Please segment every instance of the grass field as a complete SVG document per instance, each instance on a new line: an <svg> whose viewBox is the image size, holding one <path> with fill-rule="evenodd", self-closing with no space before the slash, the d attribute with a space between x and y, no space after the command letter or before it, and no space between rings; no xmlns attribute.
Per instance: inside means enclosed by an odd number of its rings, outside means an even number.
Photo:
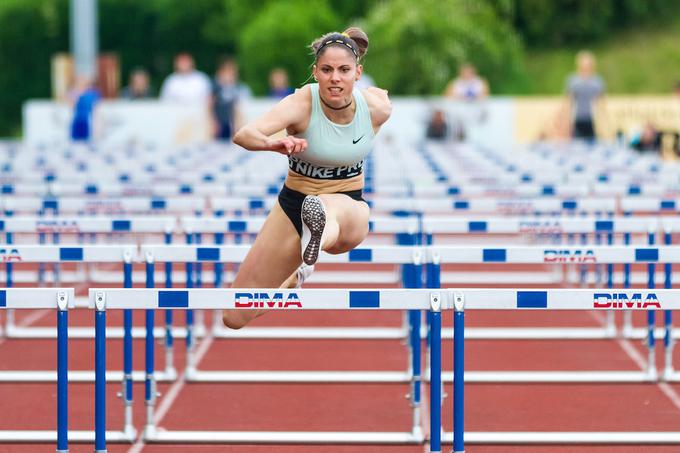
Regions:
<svg viewBox="0 0 680 453"><path fill-rule="evenodd" d="M613 35L605 41L589 48L598 56L598 69L605 79L607 86L607 91L611 94L665 94L671 92L673 87L680 79L680 18L676 18L654 26L645 26ZM526 50L526 68L529 78L527 94L557 94L563 91L566 77L574 68L574 57L579 48L566 48L541 51Z"/></svg>

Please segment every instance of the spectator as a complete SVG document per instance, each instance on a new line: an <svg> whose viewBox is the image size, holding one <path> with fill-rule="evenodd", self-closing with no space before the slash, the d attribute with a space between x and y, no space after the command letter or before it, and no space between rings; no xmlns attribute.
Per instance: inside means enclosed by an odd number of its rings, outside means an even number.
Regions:
<svg viewBox="0 0 680 453"><path fill-rule="evenodd" d="M674 88L674 95L678 98L680 98L680 81L677 81Z"/></svg>
<svg viewBox="0 0 680 453"><path fill-rule="evenodd" d="M215 79L213 83L212 92L212 108L215 126L214 136L218 139L223 140L231 140L235 126L240 125L240 117L241 117L239 105L243 100L251 97L251 92L249 87L239 81L238 66L235 60L231 59L225 59L219 64Z"/></svg>
<svg viewBox="0 0 680 453"><path fill-rule="evenodd" d="M146 70L142 68L136 68L130 73L129 80L129 84L121 90L120 97L125 99L132 100L148 99L152 97L152 92L149 80L149 76Z"/></svg>
<svg viewBox="0 0 680 453"><path fill-rule="evenodd" d="M285 69L281 68L275 68L270 72L269 79L269 96L278 99L282 99L294 92L293 88L289 87L289 82L288 75Z"/></svg>
<svg viewBox="0 0 680 453"><path fill-rule="evenodd" d="M458 77L450 82L445 91L445 96L449 98L460 100L471 101L479 100L487 97L489 93L488 84L486 80L477 75L475 67L472 64L467 63L460 65Z"/></svg>
<svg viewBox="0 0 680 453"><path fill-rule="evenodd" d="M160 96L161 100L191 106L207 106L210 98L210 80L207 75L195 69L193 57L187 53L180 53L175 56L174 65L175 71L165 79L162 86Z"/></svg>
<svg viewBox="0 0 680 453"><path fill-rule="evenodd" d="M566 85L566 90L568 97L568 110L571 116L572 128L572 137L576 139L581 139L592 141L595 139L594 111L594 103L597 101L602 101L605 91L605 84L602 78L595 73L596 60L593 54L588 51L580 51L576 57L577 72L569 76Z"/></svg>
<svg viewBox="0 0 680 453"><path fill-rule="evenodd" d="M651 122L647 122L639 133L634 135L631 141L631 147L640 152L660 152L661 149L662 135Z"/></svg>
<svg viewBox="0 0 680 453"><path fill-rule="evenodd" d="M434 109L428 123L426 131L426 138L440 141L446 139L448 135L448 129L449 129L444 112L439 109Z"/></svg>
<svg viewBox="0 0 680 453"><path fill-rule="evenodd" d="M100 91L96 88L92 79L84 76L78 76L72 95L73 100L73 116L71 124L71 139L75 141L86 141L90 140L92 135L94 111L96 105L101 98Z"/></svg>

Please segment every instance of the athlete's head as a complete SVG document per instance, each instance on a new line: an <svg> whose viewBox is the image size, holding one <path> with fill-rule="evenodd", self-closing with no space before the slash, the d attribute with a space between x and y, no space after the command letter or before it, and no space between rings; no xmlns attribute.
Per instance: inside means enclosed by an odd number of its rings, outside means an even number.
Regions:
<svg viewBox="0 0 680 453"><path fill-rule="evenodd" d="M352 99L351 95L354 84L361 76L363 68L360 62L367 51L369 42L366 33L358 27L351 27L342 33L329 33L315 40L310 46L315 55L315 62L313 66L313 76L319 83L320 93L326 101L336 104L345 104Z"/></svg>

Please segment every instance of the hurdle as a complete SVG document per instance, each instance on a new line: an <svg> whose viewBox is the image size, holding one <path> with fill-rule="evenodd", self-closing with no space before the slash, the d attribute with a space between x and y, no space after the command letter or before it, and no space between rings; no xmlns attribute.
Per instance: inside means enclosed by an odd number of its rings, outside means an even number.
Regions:
<svg viewBox="0 0 680 453"><path fill-rule="evenodd" d="M34 215L40 212L67 214L82 213L90 214L101 213L122 215L156 213L182 213L206 210L205 203L201 204L191 197L125 197L97 198L82 196L84 197L3 197L3 209L6 214L19 215L17 214Z"/></svg>
<svg viewBox="0 0 680 453"><path fill-rule="evenodd" d="M137 249L134 245L123 246L103 245L63 245L59 246L45 245L10 245L16 263L120 263L123 268L124 281L123 286L132 287L132 264L136 257ZM0 371L0 382L54 382L57 378L56 373L51 371L6 371ZM107 376L107 380L124 382L128 380L143 381L145 375L141 372L132 372L130 363L130 369L123 371L110 371ZM126 316L122 336L125 345L124 349L131 354L132 348L132 316ZM93 371L77 371L69 371L69 382L94 382L95 375ZM21 329L15 327L16 331L5 332L12 338L30 338L30 334ZM42 338L55 338L53 329L49 329L38 331L43 333ZM171 380L177 377L171 373L160 373L158 379ZM11 287L13 283L9 272L6 286ZM87 336L88 331L80 331L79 337ZM78 303L74 298L72 302L74 307L78 307Z"/></svg>
<svg viewBox="0 0 680 453"><path fill-rule="evenodd" d="M67 235L100 234L112 235L116 234L131 235L155 234L164 236L168 242L176 228L176 218L166 216L122 217L109 218L101 217L35 217L22 216L18 217L8 217L0 222L0 232L5 232L9 244L17 241L17 235L53 234L56 242L61 235ZM78 272L72 275L61 272L53 277L55 281L73 283L86 280L97 283L110 283L123 281L127 278L143 281L144 275L126 277L124 272L107 272L88 269L86 275ZM6 319L7 338L56 338L56 330L48 328L30 327L18 327L14 325L11 310ZM11 272L11 265L7 270L12 282L37 283L39 277L32 272ZM94 338L94 328L72 327L69 331L69 338ZM123 328L110 328L108 334L113 338L123 338ZM132 332L133 338L140 338L146 334L142 328L133 328ZM172 333L176 336L184 336L187 332L183 329L178 329ZM164 336L166 331L158 327L155 332L156 336ZM23 257L8 255L8 262L17 261Z"/></svg>
<svg viewBox="0 0 680 453"><path fill-rule="evenodd" d="M288 433L273 431L174 431L158 429L153 420L156 399L152 344L147 343L146 373L147 421L142 438L147 442L238 443L343 443L416 444L424 442L424 436L421 423L420 381L413 381L412 425L408 431L398 432L294 432ZM272 289L114 289L102 288L89 290L90 308L95 309L97 320L97 345L105 342L105 318L107 310L132 308L149 310L164 309L228 309L251 308L267 302L260 301L260 293L271 293ZM312 309L391 310L430 310L435 321L434 330L440 323L441 299L440 292L422 289L347 290L328 289L277 289L273 299L277 308L284 310ZM96 407L97 431L95 450L104 452L106 439L104 435L105 408L100 403ZM105 349L100 346L97 361L98 382L103 382L105 373ZM430 410L435 412L431 419L437 424L441 419L439 404L432 404ZM440 347L436 346L430 351L434 356L441 355ZM429 362L435 367L441 362L434 358ZM440 424L432 426L434 432L439 432L441 428ZM97 399L101 402L106 395L98 392ZM435 376L440 375L440 370L434 369L430 373ZM431 452L440 452L440 448L433 447ZM433 385L437 392L440 386Z"/></svg>
<svg viewBox="0 0 680 453"><path fill-rule="evenodd" d="M658 219L654 217L644 218L627 217L595 218L576 217L570 218L540 217L515 217L465 218L430 216L424 216L422 222L427 244L433 244L433 234L464 234L468 233L501 234L535 234L566 235L572 241L574 235L607 235L609 244L613 245L613 234L623 235L626 243L630 244L631 234L646 235L658 231L659 225ZM470 338L503 339L580 339L613 338L617 333L611 311L607 318L607 324L604 330L599 328L570 328L550 329L536 328L514 329L492 328L480 329L476 328L468 329ZM564 250L561 256L552 247L553 252L546 251L543 261L534 261L525 264L565 264L578 261L578 257L568 254L570 250ZM444 273L439 279L445 284L458 285L472 282L452 278ZM631 280L630 266L624 265L623 283L629 288ZM591 248L584 244L581 251L575 252L584 258ZM624 321L623 335L629 338L634 337ZM559 279L549 283L562 283L565 277L561 272L555 276ZM608 268L606 277L613 279L613 268ZM443 334L445 338L451 338L451 330L444 330ZM636 338L643 338L645 334L639 331ZM486 275L495 275L491 271ZM555 270L562 271L561 266ZM560 244L554 244L559 249ZM664 334L660 331L657 336Z"/></svg>
<svg viewBox="0 0 680 453"><path fill-rule="evenodd" d="M420 344L420 315L410 314L408 325L392 329L382 328L376 332L361 333L359 328L328 328L329 332L323 333L327 329L309 328L251 328L256 332L248 334L248 330L222 333L224 328L217 330L216 338L300 338L311 339L315 338L334 339L400 339L409 338L409 349L411 353L408 370L404 371L338 371L334 372L208 371L196 369L193 347L193 342L187 342L187 366L185 374L187 380L202 382L409 382L420 377L419 349L415 346ZM220 246L177 245L161 246L148 246L141 247L141 254L147 259L148 281L153 282L153 262L173 262L188 263L189 274L194 270L189 264L197 262L210 263L241 263L250 248L244 245ZM372 248L357 248L345 254L333 255L322 253L318 263L377 263L400 264L404 265L404 285L413 288L419 287L419 276L422 272L422 251L417 247L389 246L381 246ZM216 323L221 321L221 314L218 314ZM187 281L192 282L191 276L187 275Z"/></svg>
<svg viewBox="0 0 680 453"><path fill-rule="evenodd" d="M454 444L454 452L464 452L464 444L542 444L550 443L571 444L577 443L598 444L680 444L680 432L509 432L464 432L464 374L467 379L467 372L463 371L464 349L464 315L466 310L642 310L677 310L680 306L680 290L639 290L640 300L630 307L613 299L610 289L550 289L540 290L480 289L452 289L446 291L445 305L441 309L453 308L455 312L454 317L454 326L456 330L454 357L454 433L443 433L442 441Z"/></svg>
<svg viewBox="0 0 680 453"><path fill-rule="evenodd" d="M439 283L440 263L546 263L546 256L563 253L569 256L589 256L588 261L610 264L633 263L647 263L649 276L648 291L655 289L655 266L659 263L671 264L680 262L680 246L666 246L654 247L650 245L646 247L611 246L573 247L544 247L540 246L496 248L472 247L430 247L425 250L427 263L428 287L436 287ZM569 372L468 372L465 377L472 382L651 382L657 380L658 376L655 353L654 317L650 315L648 319L647 335L648 357L648 370L636 372L602 371L598 372L575 371ZM671 321L667 318L664 335L667 351L665 357L665 375L670 378L676 378L672 368L671 354L667 350L672 350ZM644 293L635 289L633 299L629 300L627 295L631 290L617 290L613 288L610 272L606 291L621 299L620 306L636 305L636 296ZM443 381L450 381L454 378L451 373L443 373ZM455 327L453 331L448 330L448 337L455 336ZM667 277L667 287L670 287L670 277ZM670 268L666 266L666 272L670 272ZM605 334L602 338L608 338Z"/></svg>
<svg viewBox="0 0 680 453"><path fill-rule="evenodd" d="M216 316L212 332L215 338L240 338L339 339L402 339L408 335L406 323L400 328L385 327L363 328L339 327L328 328L300 327L293 328L281 327L256 327L240 330L227 329L222 325L221 316ZM223 241L224 234L242 234L257 233L266 219L260 216L245 219L233 217L182 217L180 221L183 231L215 235L215 244L219 246ZM398 217L376 216L369 221L369 233L398 235L400 243L413 242L413 238L419 231L419 220L415 217ZM392 272L354 276L350 283L364 283L393 284L398 282L398 276ZM320 283L347 283L348 276L336 274L318 273L326 278ZM221 272L221 262L215 262L215 273ZM355 253L352 259L359 259L360 253ZM321 263L332 262L322 258ZM413 264L409 263L389 263L392 264ZM215 286L220 286L217 280Z"/></svg>
<svg viewBox="0 0 680 453"><path fill-rule="evenodd" d="M94 432L86 431L68 431L68 310L74 307L74 288L1 288L0 293L0 309L56 309L58 337L57 344L57 370L54 374L57 382L57 431L21 430L8 430L0 431L0 442L4 443L15 442L21 443L38 442L56 442L57 446L56 452L67 452L69 440L80 442L91 442L94 438ZM107 437L113 441L119 440L122 433L116 432L106 432Z"/></svg>

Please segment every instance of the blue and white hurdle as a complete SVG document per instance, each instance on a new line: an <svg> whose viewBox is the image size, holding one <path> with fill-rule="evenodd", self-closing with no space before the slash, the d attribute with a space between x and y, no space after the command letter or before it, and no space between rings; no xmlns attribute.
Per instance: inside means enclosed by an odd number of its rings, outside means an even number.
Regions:
<svg viewBox="0 0 680 453"><path fill-rule="evenodd" d="M106 289L90 289L90 306L96 310L97 320L97 344L105 343L105 318L107 310L116 309L210 309L214 310L248 308L261 303L265 306L274 305L273 309L293 310L302 309L329 309L432 310L433 318L440 319L440 293L420 289L347 290L309 289L303 290L275 289L138 289L126 290ZM147 344L147 382L146 386L147 404L147 423L142 436L146 442L233 443L342 443L417 444L425 441L421 424L420 381L414 381L413 424L407 432L286 432L188 431L177 431L161 430L154 424L153 415L155 404L155 385L153 363L153 342ZM94 450L104 452L106 439L104 432L105 408L101 402L106 396L102 393L97 393L98 402L96 413L98 432ZM98 347L99 354L96 361L98 382L103 382L105 374L104 347ZM259 296L265 292L274 294L265 301ZM439 376L440 370L431 370L432 376ZM436 358L430 361L435 367L439 362ZM433 354L437 355L438 345L432 348ZM433 406L432 410L439 411L439 404ZM434 416L435 423L442 418ZM438 448L432 452L442 451Z"/></svg>
<svg viewBox="0 0 680 453"><path fill-rule="evenodd" d="M680 290L636 290L641 296L632 304L614 301L610 289L552 289L540 290L476 289L453 289L446 290L448 305L443 305L442 309L453 307L455 312L456 350L454 354L454 433L443 433L442 441L454 443L454 452L464 452L464 442L468 444L624 444L680 444L680 432L660 432L656 431L642 432L509 432L463 432L464 408L463 402L464 386L463 372L464 314L466 310L590 310L594 309L615 310L676 310L680 307ZM679 251L663 251L664 256L672 255L677 258Z"/></svg>
<svg viewBox="0 0 680 453"><path fill-rule="evenodd" d="M649 276L648 291L654 289L655 264L660 263L670 264L680 262L680 247L674 246L650 247L612 246L574 247L539 246L498 248L445 246L431 247L426 251L428 281L439 282L440 263L468 264L473 263L500 263L537 264L546 262L546 256L563 253L569 256L587 256L590 262L610 264L647 263ZM637 372L604 371L598 372L583 371L565 372L470 372L465 378L479 382L653 382L658 376L654 351L655 347L654 322L653 312L649 312L647 341L648 345L648 369ZM637 305L636 295L642 294L642 290L618 289L613 288L610 271L608 279L607 293L619 300L621 305ZM673 346L671 318L667 317L664 335L666 350L665 376L676 378L672 365L672 350ZM455 336L455 327L453 332L444 330L444 338ZM611 338L606 328L598 338ZM667 273L666 288L671 289L671 276ZM444 379L451 380L453 376L445 374ZM519 336L516 338L536 338L528 336ZM666 271L670 273L670 268L666 266ZM633 294L632 298L628 299L628 294ZM590 308L603 308L597 306Z"/></svg>
<svg viewBox="0 0 680 453"><path fill-rule="evenodd" d="M99 214L103 213L121 215L140 214L154 214L159 213L167 215L172 213L183 214L190 212L203 212L206 208L204 198L184 197L122 197L118 198L82 197L15 197L7 196L0 199L0 207L6 215L34 215L38 213L57 214Z"/></svg>
<svg viewBox="0 0 680 453"><path fill-rule="evenodd" d="M57 346L57 370L53 373L57 386L57 431L22 430L11 430L0 431L0 442L57 442L57 452L68 452L68 439L78 439L84 441L92 441L94 437L94 432L72 431L68 432L68 309L74 307L74 288L1 288L0 293L0 309L56 309L58 337ZM113 439L117 438L116 433L107 433Z"/></svg>
<svg viewBox="0 0 680 453"><path fill-rule="evenodd" d="M267 298L263 303L272 302L280 310L329 309L429 310L431 319L430 374L432 378L430 389L430 452L441 452L441 442L453 443L455 452L464 452L464 443L616 443L648 444L663 443L680 443L680 432L464 432L464 314L466 310L590 310L594 309L619 310L680 309L680 290L640 290L640 299L631 305L613 300L609 289L521 290L497 289L451 289L438 291L433 289L333 290L318 289L298 290L277 289L275 295ZM105 374L105 321L106 311L112 309L247 309L260 302L260 293L271 293L272 289L192 289L188 290L122 289L90 289L90 304L97 312L97 376L101 385ZM161 431L153 422L154 404L147 402L147 424L142 437L148 442L229 443L418 443L426 440L415 409L413 430L406 432L293 432L261 431ZM439 333L441 326L441 310L453 309L455 330L454 349L454 427L451 433L442 430L441 421L441 382L441 340ZM96 407L97 430L95 444L96 451L106 451L104 392L100 386L96 396L99 402ZM153 362L147 355L147 395L154 395Z"/></svg>
<svg viewBox="0 0 680 453"><path fill-rule="evenodd" d="M12 245L11 248L20 259L20 263L116 263L121 265L123 269L123 276L122 287L132 287L132 263L137 260L137 247L133 245L122 246L106 245ZM143 381L145 377L143 372L133 372L131 367L132 341L132 318L130 312L125 318L121 336L124 342L124 362L127 368L122 371L110 371L107 376L108 381L122 381L125 388L131 389L132 380ZM58 378L54 371L11 371L5 370L0 372L0 381L11 382L53 382ZM93 371L70 371L69 376L69 382L94 382L95 375ZM74 338L94 338L94 330L82 328L76 331ZM53 338L59 335L54 329L47 328L37 331L41 338ZM18 329L10 332L14 338L32 338L34 333ZM159 373L158 380L172 380L177 376L170 370L166 373ZM75 307L87 307L87 300L79 305L77 299L72 299L71 304ZM11 272L8 272L7 286L12 288Z"/></svg>
<svg viewBox="0 0 680 453"><path fill-rule="evenodd" d="M297 327L263 328L252 328L235 331L216 326L213 330L213 336L220 338L282 338L327 339L404 339L411 331L409 348L412 354L408 371L381 372L371 371L304 372L244 371L205 371L196 369L192 342L187 342L187 367L185 371L186 380L208 382L409 382L420 379L419 365L421 361L413 354L419 354L420 349L414 346L420 343L420 319L418 315L418 319L410 319L410 327L369 329L359 328L301 328ZM188 245L150 246L142 246L141 252L149 265L149 281L153 281L153 262L165 262L186 263L190 270L192 263L240 263L245 257L250 247L246 245L233 245L211 246ZM333 255L322 253L319 263L377 263L402 264L405 269L405 287L419 287L419 279L422 263L422 251L417 247L389 246L371 248L359 248L342 255ZM216 314L217 323L221 321L221 313ZM193 281L188 274L187 281ZM189 275L194 271L188 270Z"/></svg>
<svg viewBox="0 0 680 453"><path fill-rule="evenodd" d="M135 279L134 274L129 276L122 270L111 272L98 271L90 266L98 263L92 261L82 262L88 265L87 271L77 271L72 275L61 271L52 275L48 273L43 274L28 271L16 271L12 269L14 263L28 262L16 245L22 247L26 242L24 236L29 236L34 240L37 235L52 234L56 244L65 236L70 240L84 241L86 234L91 241L96 235L105 236L104 242L118 242L122 238L113 236L124 235L123 242L142 242L145 235L164 237L168 240L176 229L176 218L165 216L131 217L48 217L20 216L6 218L0 221L0 233L5 232L8 246L3 257L7 265L5 276L8 287L15 283L25 283L34 284L50 282L50 277L55 284L88 282L99 283L123 282L127 278ZM56 333L55 329L35 327L19 327L15 325L11 310L6 317L6 336L10 338L55 338ZM69 330L69 337L74 338L94 338L94 329L75 327ZM109 329L109 335L122 338L123 333L122 329ZM133 337L143 337L144 333L138 328L133 328ZM165 331L159 330L156 335L163 335ZM177 335L184 335L184 332L176 332Z"/></svg>

